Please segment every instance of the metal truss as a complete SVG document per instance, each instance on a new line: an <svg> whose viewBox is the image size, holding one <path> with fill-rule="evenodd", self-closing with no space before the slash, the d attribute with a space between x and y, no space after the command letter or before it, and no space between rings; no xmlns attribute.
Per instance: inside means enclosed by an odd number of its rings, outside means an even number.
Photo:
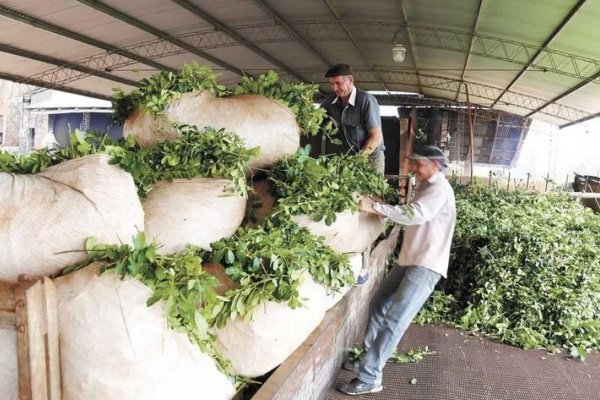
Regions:
<svg viewBox="0 0 600 400"><path fill-rule="evenodd" d="M464 94L464 84L466 84L471 97L477 97L492 102L502 93L503 89L487 85L445 77L431 75L417 74L417 72L380 70L379 72L386 84L401 84L413 86L418 86L419 81L423 87L456 93L458 91ZM501 104L514 106L529 110L534 110L545 104L546 100L536 97L510 91L507 91L502 97ZM538 111L539 113L549 115L567 121L572 121L589 116L589 113L579 109L559 104L554 104ZM355 69L356 80L365 83L377 83L375 76L368 70ZM322 80L321 71L313 71L309 76L316 82L326 83Z"/></svg>
<svg viewBox="0 0 600 400"><path fill-rule="evenodd" d="M453 30L424 26L406 25L414 46L437 48L501 60L528 67L533 70L552 72L587 81L600 81L589 77L600 72L600 60L582 57L500 38ZM347 32L336 22L302 22L289 22L297 33L309 41L348 41ZM285 27L277 23L234 27L236 31L248 40L258 44L293 41L298 40ZM387 42L391 43L399 28L398 24L364 21L344 22L352 28L352 32L357 41ZM176 37L190 46L202 49L214 49L240 45L238 41L218 29L211 29L178 36ZM156 39L123 48L127 52L146 59L156 59L186 53L184 49L164 39ZM78 64L95 69L107 71L123 69L137 62L112 52L108 51L85 59L77 60ZM53 71L49 70L36 75L36 79L45 80L45 75ZM529 62L534 54L538 54L536 62ZM53 81L59 86L63 81Z"/></svg>
<svg viewBox="0 0 600 400"><path fill-rule="evenodd" d="M426 26L404 25L406 31L411 37L414 46L437 48L482 56L526 66L533 70L546 71L577 78L583 81L599 81L589 79L600 74L600 61L495 37ZM589 117L589 113L556 103L540 109L548 100L473 82L467 82L470 94L494 102L513 105L559 118L569 122ZM375 68L371 71L364 71L359 80L385 84L402 83L460 93L460 80L411 72L392 71ZM338 22L302 21L288 24L307 41L348 41L347 34ZM352 28L353 37L358 41L391 42L402 26L397 24L365 21L344 21L345 25ZM277 23L234 27L238 33L254 44L293 41L297 40L285 27ZM240 43L218 29L212 29L178 36L177 39L197 48L208 49L236 46ZM156 59L186 53L184 49L165 39L155 39L121 49L147 59ZM104 52L85 59L77 60L78 65L98 70L111 71L127 68L137 62L112 52ZM46 87L59 88L68 83L87 76L80 72L57 67L32 76L35 81L45 82ZM313 76L315 83L322 80L321 75ZM537 54L535 63L530 59Z"/></svg>
<svg viewBox="0 0 600 400"><path fill-rule="evenodd" d="M394 37L402 26L407 30L414 46L433 48L480 56L526 66L533 70L556 73L583 80L594 81L589 77L600 71L600 60L581 56L493 36L436 27L415 25L406 25L376 21L344 21L350 27L357 41L392 43ZM346 32L335 22L292 22L291 24L302 36L311 41L347 41ZM250 40L257 43L294 40L278 24L264 24L235 28ZM212 49L221 45L210 38ZM535 61L531 62L532 55L538 55Z"/></svg>

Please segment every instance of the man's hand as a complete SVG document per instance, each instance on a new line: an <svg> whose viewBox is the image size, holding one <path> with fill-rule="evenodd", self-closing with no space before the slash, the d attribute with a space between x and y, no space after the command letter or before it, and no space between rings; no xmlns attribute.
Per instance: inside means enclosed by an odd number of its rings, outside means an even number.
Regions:
<svg viewBox="0 0 600 400"><path fill-rule="evenodd" d="M380 216L381 215L377 211L373 209L373 205L376 201L374 199L367 197L363 197L359 202L358 206L359 210L367 213L376 215Z"/></svg>

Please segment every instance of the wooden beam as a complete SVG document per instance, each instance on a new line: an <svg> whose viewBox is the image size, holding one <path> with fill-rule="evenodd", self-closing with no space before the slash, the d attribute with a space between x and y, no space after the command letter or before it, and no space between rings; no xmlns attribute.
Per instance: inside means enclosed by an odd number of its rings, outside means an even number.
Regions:
<svg viewBox="0 0 600 400"><path fill-rule="evenodd" d="M14 292L14 288L18 285L17 284L8 282L0 282L0 329L15 330L16 328L16 315L15 311L16 301Z"/></svg>
<svg viewBox="0 0 600 400"><path fill-rule="evenodd" d="M26 281L15 288L14 293L15 297L18 371L19 377L19 400L60 400L61 396L58 339L57 308L56 290L50 278L43 278L38 280Z"/></svg>

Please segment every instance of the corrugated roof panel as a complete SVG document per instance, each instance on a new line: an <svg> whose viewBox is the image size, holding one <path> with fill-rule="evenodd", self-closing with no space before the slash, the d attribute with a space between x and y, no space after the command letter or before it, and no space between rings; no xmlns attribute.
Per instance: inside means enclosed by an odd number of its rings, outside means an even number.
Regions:
<svg viewBox="0 0 600 400"><path fill-rule="evenodd" d="M559 101L561 103L567 103L571 106L585 110L591 113L596 113L600 112L600 106L598 102L600 98L600 83L590 83L577 91L572 95L570 95Z"/></svg>
<svg viewBox="0 0 600 400"><path fill-rule="evenodd" d="M158 0L131 0L127 1L117 0L105 0L103 3L125 14L132 16L153 27L166 32L172 35L177 35L192 31L208 29L212 28L211 24L203 20L189 11L170 1Z"/></svg>
<svg viewBox="0 0 600 400"><path fill-rule="evenodd" d="M529 95L546 99L552 99L571 87L579 83L580 79L572 78L567 76L554 74L549 72L545 73L541 72L533 72L525 75L519 80L515 84L511 90Z"/></svg>
<svg viewBox="0 0 600 400"><path fill-rule="evenodd" d="M153 38L154 36L145 33L136 28L108 16L82 4L69 0L32 0L28 1L12 0L3 1L3 5L48 22L96 39L113 44L124 46ZM44 40L45 34L40 36L29 34L28 40ZM136 0L143 8L143 2Z"/></svg>
<svg viewBox="0 0 600 400"><path fill-rule="evenodd" d="M330 19L331 15L324 1L307 1L285 0L278 0L276 1L265 1L273 10L286 19L287 22L292 23L299 20L319 20ZM344 8L346 5L340 6L338 2L338 8ZM262 20L263 16L253 17ZM392 17L396 17L395 13ZM365 16L362 14L361 18Z"/></svg>
<svg viewBox="0 0 600 400"><path fill-rule="evenodd" d="M286 42L284 43L262 44L261 43L260 48L268 53L273 55L274 58L293 69L298 70L310 68L321 68L325 70L328 69L317 56L311 51L305 48L299 42Z"/></svg>
<svg viewBox="0 0 600 400"><path fill-rule="evenodd" d="M109 96L113 95L112 87L121 87L126 92L130 91L135 88L129 86L116 83L112 81L97 77L93 76L88 76L88 77L69 83L66 87L79 89L94 92L102 95Z"/></svg>
<svg viewBox="0 0 600 400"><path fill-rule="evenodd" d="M439 75L460 77L464 63L464 58L462 54L454 51L436 49L424 47L415 47L415 54L414 56L417 62L417 66L423 74ZM406 65L406 59L405 62L401 65ZM389 58L391 58L391 50L390 52Z"/></svg>
<svg viewBox="0 0 600 400"><path fill-rule="evenodd" d="M534 45L541 45L550 34L560 23L576 3L576 0L531 0L527 1L517 0L505 0L501 1L485 1L480 19L479 32L485 34L503 38L517 40Z"/></svg>
<svg viewBox="0 0 600 400"><path fill-rule="evenodd" d="M24 57L14 55L0 52L0 58L1 72L11 74L27 77L34 75L41 71L55 67L49 64L38 62L34 62L31 60Z"/></svg>
<svg viewBox="0 0 600 400"><path fill-rule="evenodd" d="M380 2L377 7L373 7L373 3L360 0L345 0L342 2L333 2L337 8L337 10L343 20L362 19L367 15L375 20L396 20L401 21L403 18L401 2Z"/></svg>
<svg viewBox="0 0 600 400"><path fill-rule="evenodd" d="M557 38L550 46L553 49L570 53L575 53L579 55L593 58L600 59L600 47L597 40L600 36L600 2L596 1L587 1L575 15Z"/></svg>
<svg viewBox="0 0 600 400"><path fill-rule="evenodd" d="M465 74L464 79L468 81L476 82L504 89L523 66L505 61L498 60L476 55L471 55Z"/></svg>
<svg viewBox="0 0 600 400"><path fill-rule="evenodd" d="M25 24L11 22L0 16L0 32L2 32L1 41L15 47L60 59L68 61L74 61L98 52L98 48L84 44L68 38L38 29Z"/></svg>
<svg viewBox="0 0 600 400"><path fill-rule="evenodd" d="M479 4L479 0L472 0L454 1L450 3L445 0L421 0L419 1L410 1L406 3L409 24L415 24L426 25L470 31L474 22L474 16Z"/></svg>
<svg viewBox="0 0 600 400"><path fill-rule="evenodd" d="M223 23L231 25L254 23L270 20L253 2L249 1L227 0L194 0L190 1L205 12L218 19ZM174 2L173 5L179 7Z"/></svg>

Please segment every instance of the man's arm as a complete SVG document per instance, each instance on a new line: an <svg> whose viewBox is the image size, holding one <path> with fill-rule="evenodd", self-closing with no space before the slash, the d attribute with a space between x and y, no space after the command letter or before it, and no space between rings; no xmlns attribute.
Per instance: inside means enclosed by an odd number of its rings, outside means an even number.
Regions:
<svg viewBox="0 0 600 400"><path fill-rule="evenodd" d="M363 121L368 134L367 138L361 147L361 152L369 155L378 147L383 140L383 132L382 134L379 106L374 96L367 94L367 101L363 110Z"/></svg>
<svg viewBox="0 0 600 400"><path fill-rule="evenodd" d="M408 205L398 205L394 206L375 202L371 207L375 212L387 217L398 224L407 225L420 225L430 220L440 211L447 200L447 196L443 190L434 190L434 188L430 188L420 194Z"/></svg>
<svg viewBox="0 0 600 400"><path fill-rule="evenodd" d="M381 128L374 128L368 129L368 137L361 148L361 152L365 153L365 154L369 155L378 147L382 140L383 135Z"/></svg>

